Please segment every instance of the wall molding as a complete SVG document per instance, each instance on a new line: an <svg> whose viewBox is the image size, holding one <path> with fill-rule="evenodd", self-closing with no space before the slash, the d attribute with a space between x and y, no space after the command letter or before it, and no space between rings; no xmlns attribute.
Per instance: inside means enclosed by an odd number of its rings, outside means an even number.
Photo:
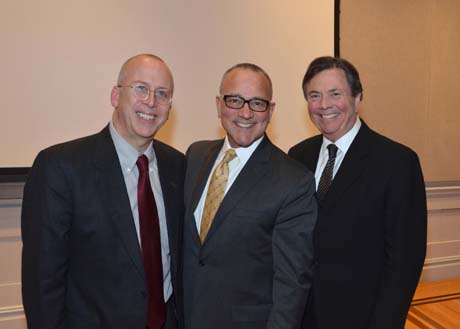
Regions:
<svg viewBox="0 0 460 329"><path fill-rule="evenodd" d="M0 182L0 200L15 200L19 199L22 201L23 190L24 186L24 182Z"/></svg>
<svg viewBox="0 0 460 329"><path fill-rule="evenodd" d="M0 308L0 322L2 318L16 316L24 317L24 310L22 305L11 305L13 306L1 307Z"/></svg>
<svg viewBox="0 0 460 329"><path fill-rule="evenodd" d="M460 276L460 228L460 190L460 182L432 182L426 184L428 216L428 231L427 256L423 269L421 281L436 281ZM22 205L24 182L0 182L0 245L16 245L20 248L21 235L20 230L20 209ZM22 305L18 303L21 299L20 277L7 281L0 278L0 329L7 328L25 328L25 317ZM6 266L19 266L20 260L16 260L16 263L0 264L2 268ZM1 253L6 248L0 248ZM7 256L3 259L11 260Z"/></svg>
<svg viewBox="0 0 460 329"><path fill-rule="evenodd" d="M427 254L424 265L422 274L421 281L436 281L460 277L460 182L456 181L450 182L431 182L426 184L428 219L428 231Z"/></svg>

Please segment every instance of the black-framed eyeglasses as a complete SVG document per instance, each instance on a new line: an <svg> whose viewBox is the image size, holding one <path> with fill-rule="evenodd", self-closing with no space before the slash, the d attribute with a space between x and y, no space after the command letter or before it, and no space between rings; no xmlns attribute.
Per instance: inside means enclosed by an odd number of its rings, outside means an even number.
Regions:
<svg viewBox="0 0 460 329"><path fill-rule="evenodd" d="M145 101L149 98L151 93L153 93L155 100L160 104L165 105L169 105L172 100L172 96L170 91L164 88L159 88L152 91L146 84L142 83L134 83L130 85L117 85L117 87L122 87L131 88L136 99L141 101Z"/></svg>
<svg viewBox="0 0 460 329"><path fill-rule="evenodd" d="M233 109L239 109L243 108L246 103L248 104L250 110L257 112L265 112L268 108L270 101L265 99L254 97L248 100L247 100L240 96L236 95L223 95L222 97L226 106Z"/></svg>

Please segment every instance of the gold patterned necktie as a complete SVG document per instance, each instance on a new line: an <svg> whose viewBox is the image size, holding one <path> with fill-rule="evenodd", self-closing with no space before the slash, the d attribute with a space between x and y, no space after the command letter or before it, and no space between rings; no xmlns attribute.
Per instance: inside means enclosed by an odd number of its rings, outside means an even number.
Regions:
<svg viewBox="0 0 460 329"><path fill-rule="evenodd" d="M219 207L224 196L225 191L229 174L229 162L236 157L236 153L234 149L227 150L223 159L217 166L213 172L206 196L205 204L202 217L200 229L200 236L201 242L203 242L208 232L218 208Z"/></svg>

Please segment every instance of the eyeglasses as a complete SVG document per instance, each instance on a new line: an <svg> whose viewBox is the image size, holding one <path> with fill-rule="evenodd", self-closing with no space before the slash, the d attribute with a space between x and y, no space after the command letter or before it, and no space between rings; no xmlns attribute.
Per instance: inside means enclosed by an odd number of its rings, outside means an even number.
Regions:
<svg viewBox="0 0 460 329"><path fill-rule="evenodd" d="M265 112L268 108L269 103L271 101L255 97L248 100L245 99L240 96L236 95L225 95L222 97L226 106L233 109L242 109L247 102L249 109L255 112Z"/></svg>
<svg viewBox="0 0 460 329"><path fill-rule="evenodd" d="M147 85L143 83L135 83L131 85L117 85L117 87L122 87L131 88L136 99L142 101L146 101L150 97L150 93L153 93L155 100L159 103L157 104L166 105L170 104L172 100L172 96L170 91L164 88L160 88L153 90L149 89Z"/></svg>
<svg viewBox="0 0 460 329"><path fill-rule="evenodd" d="M336 90L332 90L325 93L326 97L324 94L320 92L313 91L307 94L307 101L311 103L315 103L319 102L325 97L329 100L335 101L339 101L341 100L348 95L343 92L344 91Z"/></svg>

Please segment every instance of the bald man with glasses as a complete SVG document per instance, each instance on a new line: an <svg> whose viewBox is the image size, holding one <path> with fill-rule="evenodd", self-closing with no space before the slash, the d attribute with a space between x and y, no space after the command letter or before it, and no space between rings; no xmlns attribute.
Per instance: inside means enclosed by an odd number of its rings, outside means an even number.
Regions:
<svg viewBox="0 0 460 329"><path fill-rule="evenodd" d="M225 138L213 141L203 141L192 144L187 152L187 169L184 193L186 209L184 228L184 311L186 329L282 328L287 329L299 329L312 278L312 233L316 218L317 205L314 196L314 181L312 173L291 159L271 142L265 132L275 107L272 97L272 85L269 77L261 68L253 64L243 63L231 67L223 76L219 94L216 98L217 114L226 133Z"/></svg>
<svg viewBox="0 0 460 329"><path fill-rule="evenodd" d="M155 55L145 54L132 57L122 65L116 86L112 87L111 102L114 108L111 122L97 134L50 147L40 152L34 162L24 189L22 216L23 253L22 258L22 288L24 309L29 329L78 329L99 328L122 329L178 329L182 323L181 272L181 245L183 214L183 183L185 166L184 155L168 145L153 139L156 133L168 118L174 86L171 72L164 61Z"/></svg>

